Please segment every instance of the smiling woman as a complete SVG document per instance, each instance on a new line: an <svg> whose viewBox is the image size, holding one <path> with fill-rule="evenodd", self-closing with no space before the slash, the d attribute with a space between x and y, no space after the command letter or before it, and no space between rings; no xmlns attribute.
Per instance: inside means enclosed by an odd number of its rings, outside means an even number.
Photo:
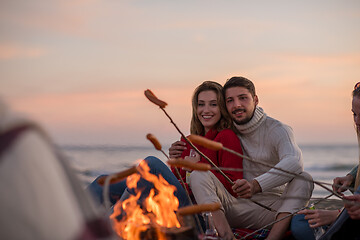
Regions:
<svg viewBox="0 0 360 240"><path fill-rule="evenodd" d="M215 82L209 81L205 81L195 89L192 100L192 117L190 130L191 134L200 135L208 139L221 143L226 147L242 154L241 142L234 132L230 129L232 125L231 120L226 109L221 85ZM217 166L231 168L242 169L242 158L236 156L228 152L221 150L218 151L210 150L197 144L193 144ZM191 153L192 147L182 137L181 141L177 141L173 143L169 150L170 159L179 157L192 162L198 162L209 163L206 159L197 154L194 157ZM226 172L227 178L217 171L212 171L211 175L221 184L225 187L229 194L235 195L231 187L232 185L231 181L244 178L241 171L230 171ZM222 220L219 216L224 214L223 210L218 210L213 212L215 224L219 226L223 226ZM179 169L183 182L190 182L192 174L184 169ZM225 239L231 239L234 237L225 235L231 233L231 229L224 229L218 227L219 235ZM219 201L212 199L214 204ZM176 170L172 168L174 175ZM196 193L193 198L197 198Z"/></svg>

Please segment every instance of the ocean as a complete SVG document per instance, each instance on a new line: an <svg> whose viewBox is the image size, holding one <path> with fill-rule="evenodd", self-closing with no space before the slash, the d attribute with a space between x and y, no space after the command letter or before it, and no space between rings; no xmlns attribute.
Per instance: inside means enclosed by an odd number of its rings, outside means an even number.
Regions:
<svg viewBox="0 0 360 240"><path fill-rule="evenodd" d="M61 146L61 148L78 175L85 187L99 175L118 172L134 165L139 160L151 155L159 158L164 161L166 161L165 157L161 152L156 150L153 146L118 146L100 145L95 146L79 145L75 146ZM300 145L303 154L304 166L305 171L311 174L314 180L331 184L334 178L338 176L345 176L358 162L358 149L357 145ZM326 197L329 193L324 189L316 185L313 192L313 197ZM164 151L168 153L169 146L163 146Z"/></svg>

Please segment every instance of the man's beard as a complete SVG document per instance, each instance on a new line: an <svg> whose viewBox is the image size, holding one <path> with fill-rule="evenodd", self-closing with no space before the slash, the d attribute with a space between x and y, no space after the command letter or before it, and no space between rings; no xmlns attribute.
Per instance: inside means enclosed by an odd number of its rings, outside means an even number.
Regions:
<svg viewBox="0 0 360 240"><path fill-rule="evenodd" d="M252 119L252 115L251 117L246 118L240 121L239 121L235 119L233 119L234 123L236 123L238 125L242 125L247 123Z"/></svg>

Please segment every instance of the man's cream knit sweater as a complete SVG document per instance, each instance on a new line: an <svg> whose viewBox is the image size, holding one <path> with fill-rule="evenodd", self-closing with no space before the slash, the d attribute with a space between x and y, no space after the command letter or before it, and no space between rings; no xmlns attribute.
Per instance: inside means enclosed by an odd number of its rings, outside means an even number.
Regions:
<svg viewBox="0 0 360 240"><path fill-rule="evenodd" d="M261 107L256 107L254 115L248 123L241 125L234 124L240 133L239 136L243 148L244 154L255 160L264 162L275 166L282 169L296 173L299 173L303 171L302 155L301 151L295 142L292 129L279 121L267 116ZM294 177L286 174L286 173L257 164L244 159L243 163L244 169L244 178L249 181L255 178L258 182L263 192L269 192L280 193L284 190L284 185Z"/></svg>

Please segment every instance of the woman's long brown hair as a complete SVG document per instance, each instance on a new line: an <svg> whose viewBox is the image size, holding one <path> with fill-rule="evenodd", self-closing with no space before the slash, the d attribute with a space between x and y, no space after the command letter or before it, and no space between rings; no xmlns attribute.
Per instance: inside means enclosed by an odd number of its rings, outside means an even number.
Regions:
<svg viewBox="0 0 360 240"><path fill-rule="evenodd" d="M192 117L191 121L190 130L191 134L194 134L203 136L205 135L205 131L204 127L199 119L197 115L198 100L198 96L201 92L206 91L215 91L217 98L217 103L220 110L221 116L220 120L215 124L214 128L218 131L220 131L227 128L231 128L232 124L232 121L227 111L224 99L222 90L222 86L218 83L211 81L205 81L195 89L192 99Z"/></svg>

